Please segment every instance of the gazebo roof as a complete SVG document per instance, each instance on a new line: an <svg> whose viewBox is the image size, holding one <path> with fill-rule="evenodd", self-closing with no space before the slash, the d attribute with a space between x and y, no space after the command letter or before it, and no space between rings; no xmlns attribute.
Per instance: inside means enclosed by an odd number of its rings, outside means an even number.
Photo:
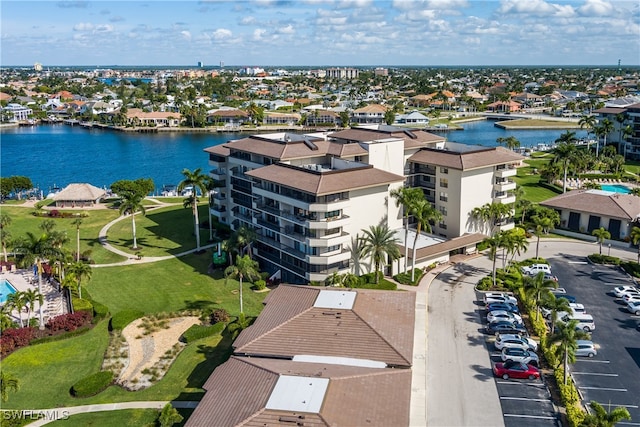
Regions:
<svg viewBox="0 0 640 427"><path fill-rule="evenodd" d="M104 189L99 188L87 183L73 183L66 187L57 194L53 196L53 201L95 201L105 197L106 193Z"/></svg>

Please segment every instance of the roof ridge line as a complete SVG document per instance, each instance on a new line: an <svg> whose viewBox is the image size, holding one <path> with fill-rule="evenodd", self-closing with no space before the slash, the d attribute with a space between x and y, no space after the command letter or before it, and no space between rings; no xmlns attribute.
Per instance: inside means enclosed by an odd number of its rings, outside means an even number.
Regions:
<svg viewBox="0 0 640 427"><path fill-rule="evenodd" d="M351 309L352 312L364 323L378 336L402 359L406 361L409 367L412 367L412 360L407 360L407 358L398 351L395 346L394 346L383 336L379 332L376 328L375 328L368 322L355 310Z"/></svg>

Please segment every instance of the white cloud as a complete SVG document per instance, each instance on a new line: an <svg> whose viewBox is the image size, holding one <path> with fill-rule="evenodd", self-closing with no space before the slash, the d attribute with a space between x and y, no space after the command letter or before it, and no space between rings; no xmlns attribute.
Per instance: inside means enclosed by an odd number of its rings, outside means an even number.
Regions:
<svg viewBox="0 0 640 427"><path fill-rule="evenodd" d="M75 25L74 24L73 30L76 31L91 31L94 29L94 25L90 23L79 23Z"/></svg>
<svg viewBox="0 0 640 427"><path fill-rule="evenodd" d="M253 32L253 38L256 42L257 41L263 40L263 36L268 32L264 29L255 29Z"/></svg>
<svg viewBox="0 0 640 427"><path fill-rule="evenodd" d="M101 24L96 26L94 31L95 33L99 33L112 32L113 30L113 26L108 24Z"/></svg>
<svg viewBox="0 0 640 427"><path fill-rule="evenodd" d="M222 40L227 39L232 37L232 33L230 30L221 28L216 30L212 33L212 37L216 40Z"/></svg>
<svg viewBox="0 0 640 427"><path fill-rule="evenodd" d="M569 5L561 5L549 3L543 0L528 0L524 1L518 0L503 0L497 12L503 14L526 14L532 16L561 16L566 17L574 15L575 11L573 7Z"/></svg>
<svg viewBox="0 0 640 427"><path fill-rule="evenodd" d="M584 5L583 5L578 8L578 12L583 16L596 16L594 17L611 16L614 11L612 4L607 1L599 0L586 0Z"/></svg>
<svg viewBox="0 0 640 427"><path fill-rule="evenodd" d="M283 34L294 34L295 32L295 30L291 24L290 24L286 26L278 29L278 33Z"/></svg>
<svg viewBox="0 0 640 427"><path fill-rule="evenodd" d="M256 19L252 16L246 16L242 18L240 22L241 25L250 25L255 23L256 21Z"/></svg>
<svg viewBox="0 0 640 427"><path fill-rule="evenodd" d="M190 41L192 37L190 32L185 30L184 30L180 32L181 36L186 40Z"/></svg>

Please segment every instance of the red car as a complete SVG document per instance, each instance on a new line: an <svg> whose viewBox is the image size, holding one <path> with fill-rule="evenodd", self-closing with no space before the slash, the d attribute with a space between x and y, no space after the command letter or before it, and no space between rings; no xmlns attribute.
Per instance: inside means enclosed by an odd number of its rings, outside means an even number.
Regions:
<svg viewBox="0 0 640 427"><path fill-rule="evenodd" d="M511 361L507 361L503 363L496 363L493 368L494 376L501 377L504 379L514 378L521 379L529 379L531 380L540 378L540 371L535 367L521 362Z"/></svg>

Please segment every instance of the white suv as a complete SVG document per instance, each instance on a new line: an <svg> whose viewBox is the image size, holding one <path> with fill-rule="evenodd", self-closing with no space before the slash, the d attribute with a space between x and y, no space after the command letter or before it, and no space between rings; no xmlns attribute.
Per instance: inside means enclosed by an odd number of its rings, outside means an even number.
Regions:
<svg viewBox="0 0 640 427"><path fill-rule="evenodd" d="M522 267L522 272L530 276L534 276L541 272L551 275L551 270L549 265L547 264L533 264L533 265Z"/></svg>

